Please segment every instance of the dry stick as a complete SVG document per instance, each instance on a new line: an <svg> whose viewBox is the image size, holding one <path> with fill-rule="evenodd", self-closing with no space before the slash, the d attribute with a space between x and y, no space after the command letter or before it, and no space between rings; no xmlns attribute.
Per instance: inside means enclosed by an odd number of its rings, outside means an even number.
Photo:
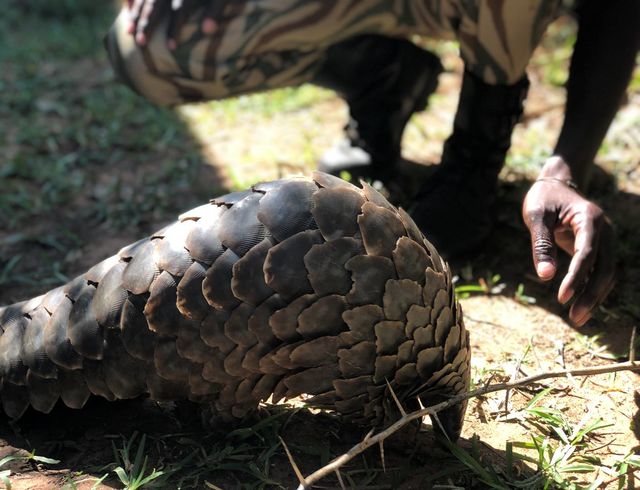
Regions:
<svg viewBox="0 0 640 490"><path fill-rule="evenodd" d="M475 323L488 325L489 326L493 326L502 328L506 328L506 326L501 324L485 320L479 319L474 318L467 315L464 316L465 321L475 322Z"/></svg>
<svg viewBox="0 0 640 490"><path fill-rule="evenodd" d="M629 361L621 363L607 365L541 373L514 381L484 386L475 390L457 395L444 402L407 414L386 429L361 441L344 454L333 460L304 479L305 484L301 483L297 490L304 490L309 489L311 485L335 471L370 447L381 442L414 420L422 418L427 415L431 415L457 404L465 400L498 391L529 385L544 379L572 376L589 376L624 371L640 371L640 362Z"/></svg>
<svg viewBox="0 0 640 490"><path fill-rule="evenodd" d="M290 463L292 466L297 477L300 482L301 487L305 488L309 485L304 478L304 477L287 446L283 439L279 435L278 437L285 451Z"/></svg>

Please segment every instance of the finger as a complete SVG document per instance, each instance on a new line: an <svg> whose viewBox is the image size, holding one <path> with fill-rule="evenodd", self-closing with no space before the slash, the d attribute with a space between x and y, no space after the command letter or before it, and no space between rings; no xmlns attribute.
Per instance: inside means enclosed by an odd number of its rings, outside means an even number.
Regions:
<svg viewBox="0 0 640 490"><path fill-rule="evenodd" d="M130 22L127 30L128 34L134 34L136 31L137 25L140 15L140 13L144 5L144 0L127 0L128 13Z"/></svg>
<svg viewBox="0 0 640 490"><path fill-rule="evenodd" d="M180 31L188 19L189 7L188 2L184 2L181 0L172 0L171 11L169 17L169 22L167 28L167 44L171 50L175 50L177 47L177 41Z"/></svg>
<svg viewBox="0 0 640 490"><path fill-rule="evenodd" d="M554 239L554 229L557 224L557 216L553 213L547 213L542 207L528 212L525 217L525 222L529 229L531 237L532 255L537 275L543 280L549 280L553 278L557 270L556 261L557 250Z"/></svg>
<svg viewBox="0 0 640 490"><path fill-rule="evenodd" d="M170 4L167 0L146 0L146 1L141 13L136 32L136 39L139 44L143 45L147 43L153 30L162 16L168 12Z"/></svg>
<svg viewBox="0 0 640 490"><path fill-rule="evenodd" d="M570 300L575 294L577 290L583 286L592 270L597 258L598 242L599 235L596 231L595 220L587 217L575 224L574 235L575 235L574 250L574 254L571 260L567 273L560 286L558 294L558 301L563 304Z"/></svg>
<svg viewBox="0 0 640 490"><path fill-rule="evenodd" d="M574 250L575 238L572 228L560 225L554 231L554 240L558 248L564 251L567 255L572 256L574 255Z"/></svg>
<svg viewBox="0 0 640 490"><path fill-rule="evenodd" d="M615 269L615 236L612 227L607 223L602 230L602 235L599 241L597 255L597 259L593 270L584 289L577 297L569 313L570 320L578 326L584 325L591 317L594 311L607 297L614 285Z"/></svg>
<svg viewBox="0 0 640 490"><path fill-rule="evenodd" d="M136 42L141 45L145 45L147 42L147 38L149 22L151 16L155 6L156 0L146 0L146 1L140 13L139 19L136 26Z"/></svg>
<svg viewBox="0 0 640 490"><path fill-rule="evenodd" d="M224 2L220 1L215 1L210 3L208 7L205 8L203 15L203 19L201 25L201 29L203 33L209 35L214 34L217 30L223 14Z"/></svg>

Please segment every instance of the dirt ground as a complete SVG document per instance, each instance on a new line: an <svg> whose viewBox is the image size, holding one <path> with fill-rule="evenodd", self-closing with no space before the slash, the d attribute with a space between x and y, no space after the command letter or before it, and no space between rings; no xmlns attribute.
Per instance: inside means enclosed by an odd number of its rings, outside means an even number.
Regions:
<svg viewBox="0 0 640 490"><path fill-rule="evenodd" d="M345 116L345 104L329 94L297 110L269 113L240 108L232 118L212 105L186 106L173 114L185 130L145 149L129 148L124 141L114 154L108 166L87 164L81 170L85 183L65 200L14 224L7 218L0 230L0 305L34 296L79 273L209 197L246 183L309 171L318 155L339 137ZM474 260L454 265L460 284L486 285L486 292L461 299L473 348L474 385L478 386L541 372L618 362L628 358L631 329L640 324L640 125L640 90L632 91L610 134L588 193L602 205L617 226L619 269L616 287L594 319L580 330L569 326L565 309L554 300L561 277L543 285L533 276L527 235L518 208L532 176L531 168L516 160L519 152L539 166L561 123L563 90L547 83L544 66L548 52L542 49L531 69L532 85L524 121L515 133L511 160L502 175L495 231ZM57 465L22 459L1 465L0 470L11 470L10 481L13 489L92 488L98 478L107 475L98 488L123 488L113 470L119 463L114 455L135 433L146 434L150 468L177 469L163 487L224 488L292 488L297 480L278 441L278 434L287 444L306 475L359 441L363 430L342 424L329 414L315 414L294 408L272 409L263 416L276 422L233 434L203 431L192 409L137 400L111 403L93 399L81 412L58 406L48 415L30 412L18 422L0 421L0 457L31 452L61 461ZM505 391L475 399L469 404L460 446L505 478L533 476L536 464L511 464L506 442L531 442L531 435L547 435L552 444L559 445L558 435L523 409L546 386L552 389L537 405L559 410L571 428L599 419L606 423L575 450L594 464L595 471L570 473L563 488L617 488L620 481L610 468L639 447L640 397L633 398L639 375L625 372L584 378L565 378L510 392L507 406ZM488 488L476 472L435 444L427 427L417 436L403 432L385 446L385 472L377 449L349 464L344 473L357 488ZM451 125L459 82L459 62L449 49L442 53L447 70L428 111L415 116L404 138L407 186L439 159L440 147ZM62 77L78 90L97 93L114 83L103 55L66 63L55 61L33 69ZM84 212L109 189L118 182L117 204L135 199L139 190L154 184L160 197L153 205L138 207L135 222L117 222ZM55 137L71 122L61 110L49 110L42 103L35 109ZM17 138L5 124L5 144L0 150L0 167L33 142ZM163 166L174 164L192 173L188 180L153 178ZM181 167L185 147L198 154L196 162ZM630 467L625 488L637 488L640 480ZM133 164L127 157L137 151L144 154ZM323 488L337 488L337 481L329 478ZM16 178L11 172L0 172L1 178ZM250 467L252 462L261 466L256 474ZM36 94L46 102L51 94Z"/></svg>

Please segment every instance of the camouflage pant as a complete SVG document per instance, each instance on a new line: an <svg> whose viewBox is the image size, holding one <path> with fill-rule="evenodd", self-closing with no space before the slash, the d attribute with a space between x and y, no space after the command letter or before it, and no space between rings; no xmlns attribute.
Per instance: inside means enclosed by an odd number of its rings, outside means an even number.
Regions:
<svg viewBox="0 0 640 490"><path fill-rule="evenodd" d="M199 32L200 13L196 12L179 34L177 50L171 52L166 45L166 19L156 29L147 47L139 47L126 31L127 15L122 11L107 37L107 45L110 57L119 76L135 90L156 104L173 105L190 101L218 99L245 93L301 84L311 80L321 64L327 47L358 35L373 34L395 37L424 36L445 39L458 39L466 68L491 84L509 84L521 79L533 51L550 21L555 18L561 0L213 0L225 3L217 32L208 38Z"/></svg>

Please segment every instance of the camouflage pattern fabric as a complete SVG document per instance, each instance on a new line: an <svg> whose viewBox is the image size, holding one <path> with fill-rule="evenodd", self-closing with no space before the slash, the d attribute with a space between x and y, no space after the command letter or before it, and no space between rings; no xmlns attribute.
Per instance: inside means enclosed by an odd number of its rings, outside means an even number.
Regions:
<svg viewBox="0 0 640 490"><path fill-rule="evenodd" d="M140 48L126 31L128 21L126 12L122 11L106 38L107 49L118 76L132 88L156 104L173 105L185 102L216 99L309 82L321 65L326 49L331 45L362 34L373 34L405 38L416 35L442 39L458 39L466 68L490 84L513 84L522 77L532 53L549 23L559 14L562 0L216 0L224 4L218 30L213 36L204 36L198 28L203 13L196 11L180 33L176 51L170 51L166 44L167 18L156 29L147 46Z"/></svg>

